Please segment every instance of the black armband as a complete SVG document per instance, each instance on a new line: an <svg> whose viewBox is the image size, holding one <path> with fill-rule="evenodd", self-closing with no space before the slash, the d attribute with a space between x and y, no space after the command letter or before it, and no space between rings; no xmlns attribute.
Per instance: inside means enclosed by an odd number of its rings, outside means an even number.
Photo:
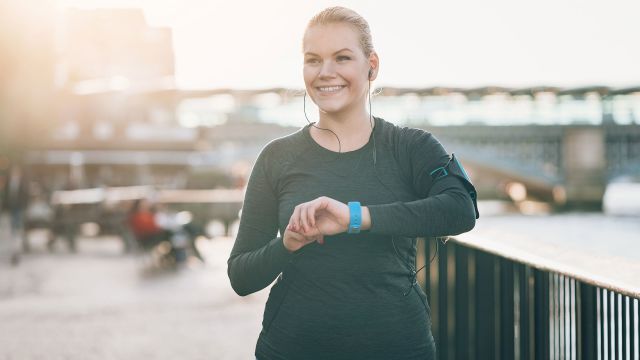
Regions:
<svg viewBox="0 0 640 360"><path fill-rule="evenodd" d="M430 176L432 177L434 183L443 178L450 175L455 176L461 180L465 188L469 194L473 202L473 203L477 220L479 217L479 213L477 203L477 192L474 186L471 182L467 174L462 165L455 156L456 155L452 153L448 162L443 166L437 168L430 172Z"/></svg>

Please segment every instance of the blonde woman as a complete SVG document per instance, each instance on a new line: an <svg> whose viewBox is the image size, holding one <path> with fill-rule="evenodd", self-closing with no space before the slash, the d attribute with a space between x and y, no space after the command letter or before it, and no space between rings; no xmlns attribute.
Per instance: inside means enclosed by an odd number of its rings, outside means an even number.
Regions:
<svg viewBox="0 0 640 360"><path fill-rule="evenodd" d="M311 18L303 38L303 75L307 94L320 110L318 123L310 123L294 134L271 141L260 153L250 176L238 233L228 264L228 272L233 289L242 296L261 290L277 279L270 292L255 352L257 359L435 359L435 346L431 330L430 311L425 293L416 282L416 237L458 234L473 229L477 215L473 187L457 162L431 134L422 130L397 126L371 114L371 83L378 75L380 64L366 20L349 8L331 7Z"/></svg>

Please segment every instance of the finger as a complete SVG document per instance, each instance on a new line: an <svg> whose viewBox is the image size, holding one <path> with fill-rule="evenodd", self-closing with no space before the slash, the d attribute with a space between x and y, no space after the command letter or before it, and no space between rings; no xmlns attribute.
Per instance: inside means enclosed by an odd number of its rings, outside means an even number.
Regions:
<svg viewBox="0 0 640 360"><path fill-rule="evenodd" d="M319 244L323 245L324 243L324 236L322 235L320 235L317 241L318 241Z"/></svg>
<svg viewBox="0 0 640 360"><path fill-rule="evenodd" d="M301 205L299 205L295 207L290 219L290 223L292 224L294 232L299 230L298 224L299 226L299 220L300 214L299 216L300 210Z"/></svg>
<svg viewBox="0 0 640 360"><path fill-rule="evenodd" d="M303 238L299 233L292 231L290 232L290 236L294 241L298 242L302 242Z"/></svg>
<svg viewBox="0 0 640 360"><path fill-rule="evenodd" d="M315 221L316 209L318 208L319 204L318 202L314 202L311 206L308 207L307 212L307 216L308 222L311 227L315 227Z"/></svg>
<svg viewBox="0 0 640 360"><path fill-rule="evenodd" d="M310 207L310 205L309 204L305 204L305 205L301 207L300 214L300 220L303 231L305 234L309 234L310 228L308 221L308 211Z"/></svg>
<svg viewBox="0 0 640 360"><path fill-rule="evenodd" d="M303 246L311 243L317 241L316 237L311 237L305 236L302 234L298 233L297 235L299 238L299 243L303 244Z"/></svg>
<svg viewBox="0 0 640 360"><path fill-rule="evenodd" d="M303 245L309 242L309 239L308 239L301 234L296 232L291 231L289 236L295 242Z"/></svg>

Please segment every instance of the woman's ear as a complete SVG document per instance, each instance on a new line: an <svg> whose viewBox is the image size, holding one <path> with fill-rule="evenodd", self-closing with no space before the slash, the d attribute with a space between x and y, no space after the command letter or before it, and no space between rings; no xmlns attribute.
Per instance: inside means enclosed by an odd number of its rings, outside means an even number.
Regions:
<svg viewBox="0 0 640 360"><path fill-rule="evenodd" d="M369 72L368 79L372 81L376 79L377 77L379 66L379 58L376 52L374 51L373 50L369 57L369 62L370 68Z"/></svg>

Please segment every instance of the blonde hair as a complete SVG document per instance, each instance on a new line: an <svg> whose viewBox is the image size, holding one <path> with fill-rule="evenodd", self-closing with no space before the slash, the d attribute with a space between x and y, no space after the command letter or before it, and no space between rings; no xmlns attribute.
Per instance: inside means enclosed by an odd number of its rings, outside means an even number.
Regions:
<svg viewBox="0 0 640 360"><path fill-rule="evenodd" d="M338 6L334 7L330 7L323 10L311 18L311 19L307 25L307 30L313 26L318 25L325 25L335 23L345 23L353 26L359 34L359 39L360 45L366 57L368 57L374 50L370 28L368 22L358 13L350 9L343 7Z"/></svg>

